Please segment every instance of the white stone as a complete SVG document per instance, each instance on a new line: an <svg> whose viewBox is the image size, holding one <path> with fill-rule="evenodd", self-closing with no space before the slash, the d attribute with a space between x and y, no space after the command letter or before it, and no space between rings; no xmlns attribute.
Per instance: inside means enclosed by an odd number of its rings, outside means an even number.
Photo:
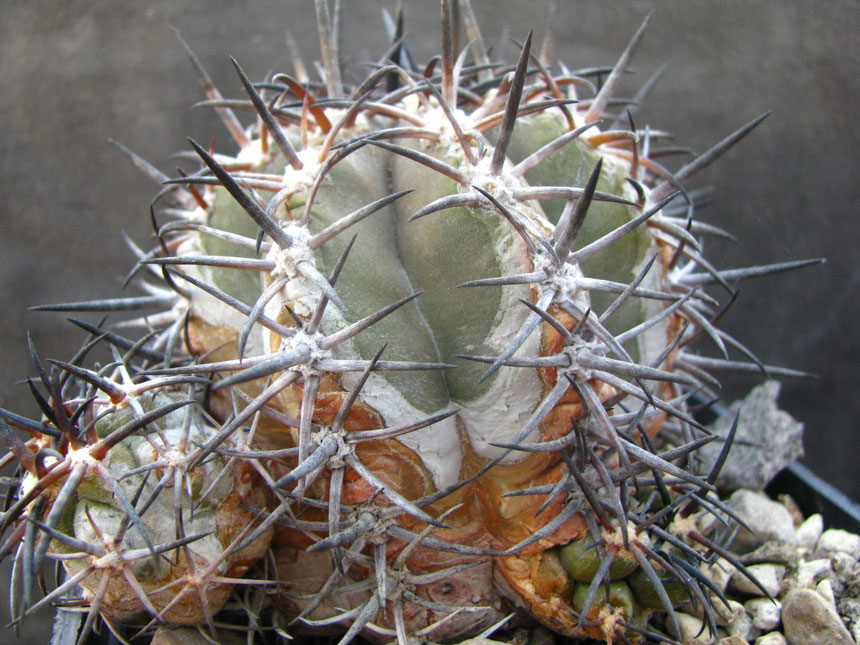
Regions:
<svg viewBox="0 0 860 645"><path fill-rule="evenodd" d="M735 571L734 565L721 558L719 558L711 565L702 568L702 573L721 591L725 591L731 577Z"/></svg>
<svg viewBox="0 0 860 645"><path fill-rule="evenodd" d="M737 513L752 530L752 534L746 528L741 528L733 542L732 549L742 553L750 551L770 540L795 544L796 538L793 520L790 513L782 504L772 501L765 493L742 489L732 494L727 503L730 508Z"/></svg>
<svg viewBox="0 0 860 645"><path fill-rule="evenodd" d="M781 604L778 600L774 602L766 598L756 598L746 602L744 606L746 610L752 618L753 625L765 632L769 632L776 629L780 623Z"/></svg>
<svg viewBox="0 0 860 645"><path fill-rule="evenodd" d="M730 635L738 637L746 641L752 640L761 633L761 630L754 625L752 619L746 611L741 610L734 620L726 627L727 631Z"/></svg>
<svg viewBox="0 0 860 645"><path fill-rule="evenodd" d="M723 627L730 625L740 619L745 613L744 608L742 604L732 599L728 599L728 608L719 600L712 598L712 603L714 610L716 625Z"/></svg>
<svg viewBox="0 0 860 645"><path fill-rule="evenodd" d="M850 555L852 554L836 551L838 552L832 552L830 559L834 571L839 575L849 574L851 572L858 566L858 560Z"/></svg>
<svg viewBox="0 0 860 645"><path fill-rule="evenodd" d="M824 599L828 602L828 608L837 618L839 615L836 603L836 598L830 580L825 579L820 581L816 587L816 592Z"/></svg>
<svg viewBox="0 0 860 645"><path fill-rule="evenodd" d="M798 545L809 550L814 550L823 531L823 517L819 514L813 514L806 519L796 530Z"/></svg>
<svg viewBox="0 0 860 645"><path fill-rule="evenodd" d="M756 639L755 645L787 645L787 641L784 635L780 632L775 631L764 635L763 635Z"/></svg>
<svg viewBox="0 0 860 645"><path fill-rule="evenodd" d="M752 576L756 578L771 597L779 596L780 584L785 576L786 571L786 567L782 565L770 564L760 564L747 567L747 569ZM733 574L730 585L734 589L739 592L755 596L764 596L763 591L742 573L738 571Z"/></svg>
<svg viewBox="0 0 860 645"><path fill-rule="evenodd" d="M860 535L853 534L840 529L829 529L821 534L817 544L817 549L831 551L848 553L856 559L860 559Z"/></svg>
<svg viewBox="0 0 860 645"><path fill-rule="evenodd" d="M817 583L816 579L833 569L830 559L815 559L817 560L803 561L798 565L795 575L795 587L813 589Z"/></svg>
<svg viewBox="0 0 860 645"><path fill-rule="evenodd" d="M730 598L728 600L728 606L725 605L722 600L711 594L710 602L716 625L722 628L728 626L741 615L746 613L742 604ZM700 603L696 603L692 606L685 608L686 611L700 620L704 620L704 612Z"/></svg>
<svg viewBox="0 0 860 645"><path fill-rule="evenodd" d="M683 613L678 613L678 622L681 634L681 642L685 645L712 645L713 639L707 627L703 627L703 621L696 617Z"/></svg>

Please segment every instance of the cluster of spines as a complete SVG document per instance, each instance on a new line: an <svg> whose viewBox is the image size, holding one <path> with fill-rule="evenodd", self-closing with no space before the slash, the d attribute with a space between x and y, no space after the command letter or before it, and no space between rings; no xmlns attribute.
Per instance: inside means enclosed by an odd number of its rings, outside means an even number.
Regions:
<svg viewBox="0 0 860 645"><path fill-rule="evenodd" d="M345 642L367 627L393 597L395 636L408 643L402 602L424 603L433 611L461 612L463 607L443 607L415 596L411 588L458 572L464 564L423 575L389 572L406 567L409 552L419 545L466 556L504 557L516 554L554 532L574 515L583 515L595 542L601 543L599 526L620 528L624 543L648 575L678 635L674 609L654 564L671 574L702 605L712 631L717 632L707 593L716 590L691 562L729 555L725 546L732 538L728 508L707 496L726 452L707 478L697 477L674 465L711 439L688 411L689 393L716 384L705 370L736 369L798 374L760 365L746 348L711 324L720 314L695 288L716 282L727 288L740 279L804 266L804 262L719 272L700 256L693 232L724 234L692 219L692 200L672 215L669 204L679 193L691 198L682 183L754 128L760 117L672 175L639 148L639 133L626 131L611 136L630 143L634 182L645 166L666 178L650 192L651 205L630 223L576 252L570 249L596 191L600 163L582 187L524 188L515 200L564 199L568 205L549 239L480 185L426 206L413 219L450 207L488 203L513 226L535 257L547 257L544 267L530 274L466 283L468 287L516 283L534 285L538 295L525 325L502 355L462 357L490 363L488 375L502 366L555 369L558 377L523 428L475 477L416 500L408 500L361 463L351 446L359 442L393 438L441 421L442 414L403 427L347 432L343 424L371 371L387 369L447 369L450 365L383 361L335 359L329 351L419 295L410 296L325 337L318 330L329 301L343 310L335 286L352 244L327 278L309 264L298 269L323 295L309 321L294 315L289 327L266 316L262 310L284 280L275 278L253 307L166 265L198 264L268 272L275 267L269 259L171 255L185 234L217 235L259 252L295 243L273 215L284 199L280 177L231 170L194 141L191 145L206 165L202 172L172 180L131 154L186 210L210 206L198 186L223 185L261 231L255 240L182 220L158 228L159 248L141 255L141 265L160 266L167 287L148 287L152 295L49 306L42 309L112 312L153 308L170 311L142 321L167 325L136 341L78 321L93 337L75 358L48 371L32 351L47 397L29 382L46 420L33 422L4 411L0 429L11 450L4 462L16 461L39 482L7 509L2 529L12 529L1 553L12 554L24 598L12 610L19 617L62 597L85 576L79 574L36 603L33 596L51 538L93 560L86 574L96 570L105 547L86 545L56 529L76 484L91 473L103 479L128 513L120 534L105 539L120 548L125 530L147 531L140 517L152 500L128 499L100 461L113 445L187 402L179 402L145 414L103 439L93 436L92 406L99 398L128 405L145 389L194 387L214 373L234 372L211 385L217 391L252 379L275 378L253 399L232 387L236 411L204 445L187 448L188 458L170 474L179 478L215 453L252 463L280 501L260 514L266 518L224 551L227 558L278 522L307 533L327 533L308 550L332 549L337 566L327 584L298 618L314 626L310 614L336 587L352 562L373 568L373 593L364 605L322 622L350 622ZM396 32L390 57L346 100L336 60L337 47L324 1L317 1L328 99L319 99L286 75L273 80L278 91L292 90L301 104L281 107L265 100L234 61L249 101L225 101L192 55L206 93L240 148L252 143L232 109L254 109L260 121L262 141L270 137L289 165L300 169L301 159L282 131L281 123L299 124L305 142L310 119L329 134L321 148L321 169L309 193L302 225L327 172L354 150L369 144L405 157L467 186L470 179L455 167L386 139L436 137L392 104L411 92L442 107L469 163L477 163L476 151L451 112L461 97L496 86L505 101L476 122L483 128L501 127L489 167L494 176L502 172L507 144L518 117L571 104L542 62L531 57L529 35L513 74L496 75L486 53L477 50L474 68L454 57L449 4L443 1L443 51L438 79L429 65L424 80L406 63L412 59ZM568 468L557 483L510 493L516 495L547 495L538 515L556 498L565 500L560 511L529 539L503 550L472 547L432 538L432 527L445 527L445 517L433 518L424 509L495 467L509 451L558 451ZM639 287L654 259L629 286L581 279L581 287L619 293L616 302L599 317L558 292L558 273L642 224L653 224L674 249L670 269L686 256L690 267L672 272L679 294L650 291ZM182 359L179 345L187 314L185 281L248 317L236 360L208 364ZM512 168L517 177L586 131L610 106L613 91L644 29L644 23L585 111L586 126L571 131ZM650 367L637 365L621 346L649 326L678 311L697 331L684 327ZM332 424L322 426L312 420L320 373L361 372L358 383L345 397ZM577 393L585 411L568 435L549 442L526 442L570 387ZM688 514L701 504L726 526L715 539L695 532L686 535L708 550L705 556L664 529L676 513ZM614 337L605 321L631 296L671 301L657 317ZM255 450L252 433L261 414L298 429L298 446L275 451ZM362 111L408 119L411 124L336 144L334 136ZM651 446L643 422L660 413L668 413L686 442L661 454ZM513 357L519 345L543 323L562 337L559 353L531 359ZM291 342L287 352L244 358L245 341L256 323ZM751 364L699 357L681 349L704 333L725 353L727 342L751 357ZM311 238L313 249L405 194L397 193L361 208ZM363 507L340 504L340 486L349 467L378 492ZM268 405L286 386L302 381L301 414L293 419ZM150 557L187 547L198 536L182 537L167 545L148 544L145 552L118 552L118 561ZM89 349L98 342L108 342L116 362L94 371L79 366ZM606 548L577 624L582 626L615 552ZM688 392L667 401L641 383L650 379L689 386ZM312 500L304 494L323 468L331 473L327 500ZM265 461L294 456L299 465L275 480L264 465ZM305 521L293 515L296 504L327 509L327 523ZM547 92L554 98L523 101L525 80L536 71L544 84L528 96ZM642 401L639 410L609 416L607 409L629 395ZM654 486L650 499L636 512L630 509L629 490ZM601 400L589 382L596 378L620 391L610 400ZM421 533L410 532L394 520L405 513L428 525ZM636 539L642 531L680 551L681 557ZM389 538L408 544L392 562L386 555ZM570 330L549 311L557 307L579 322ZM99 591L91 603L85 633L99 612ZM348 110L335 125L324 114L328 107ZM140 601L158 623L162 615L141 592ZM8 424L29 432L35 438L24 444ZM659 369L669 355L682 374ZM370 100L383 80L390 92L379 100ZM658 497L664 506L658 512L648 510ZM614 468L606 464L613 453L621 462ZM390 505L375 504L376 495L384 495ZM275 193L267 203L256 191ZM672 501L669 485L683 493ZM217 580L214 567L203 578ZM650 472L652 481L636 477Z"/></svg>

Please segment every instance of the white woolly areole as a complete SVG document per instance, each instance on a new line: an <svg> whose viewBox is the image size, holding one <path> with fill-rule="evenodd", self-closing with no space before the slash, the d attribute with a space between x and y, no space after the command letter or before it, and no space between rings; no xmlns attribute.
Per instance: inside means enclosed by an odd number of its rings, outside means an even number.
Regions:
<svg viewBox="0 0 860 645"><path fill-rule="evenodd" d="M432 145L446 151L446 161L465 170L463 163L466 159L461 143L448 117L440 106L429 110L419 108L417 97L412 97L415 110L421 109L421 119L425 128L439 134L439 142ZM454 117L467 139L470 135L474 138L483 138L483 135L474 129L471 117L460 109L452 109ZM436 99L431 99L434 104ZM477 152L473 147L473 152Z"/></svg>
<svg viewBox="0 0 860 645"><path fill-rule="evenodd" d="M291 223L283 227L285 232L293 242L289 247L282 249L273 243L265 259L274 262L275 266L270 273L274 276L282 276L294 278L300 275L298 264L302 262L306 262L315 267L312 249L308 245L312 235L306 226Z"/></svg>
<svg viewBox="0 0 860 645"><path fill-rule="evenodd" d="M579 264L566 262L560 267L551 262L546 254L540 256L545 262L544 266L535 268L546 270L549 275L547 283L556 289L555 301L572 300L587 309L590 301L587 289L581 288L576 281L585 276Z"/></svg>
<svg viewBox="0 0 860 645"><path fill-rule="evenodd" d="M298 193L307 194L310 190L317 178L321 165L319 157L320 151L318 147L310 144L307 148L300 149L296 153L302 164L300 169L293 168L289 163L285 164L283 182L285 186L289 186L293 194Z"/></svg>
<svg viewBox="0 0 860 645"><path fill-rule="evenodd" d="M290 187L291 194L298 194L307 195L318 178L321 169L325 160L321 158L323 144L328 135L317 129L309 138L306 145L296 136L289 136L289 131L283 131L284 135L290 139L302 167L297 169L288 163L285 164L283 175L283 184ZM369 121L363 113L358 113L350 130L354 137L369 132L371 128ZM333 124L338 122L347 111L343 109L326 109L326 115Z"/></svg>
<svg viewBox="0 0 860 645"><path fill-rule="evenodd" d="M249 143L241 148L235 158L227 157L216 153L215 158L220 163L236 164L256 168L263 166L270 155L263 151L262 140L253 136L250 132L245 132L249 139Z"/></svg>
<svg viewBox="0 0 860 645"><path fill-rule="evenodd" d="M476 186L490 194L515 217L518 223L534 238L545 238L551 235L554 227L548 220L536 201L523 202L514 197L514 191L527 185L526 179L515 177L510 171L513 165L506 157L500 174L492 174L491 169L492 154L495 147L487 145L485 155L474 166L463 162L458 169L468 176L468 186L460 186L460 192L473 192L472 186ZM495 213L495 207L488 204L487 207ZM533 270L541 270L544 266L535 266ZM540 262L540 258L534 258L535 262ZM543 250L538 246L539 253Z"/></svg>

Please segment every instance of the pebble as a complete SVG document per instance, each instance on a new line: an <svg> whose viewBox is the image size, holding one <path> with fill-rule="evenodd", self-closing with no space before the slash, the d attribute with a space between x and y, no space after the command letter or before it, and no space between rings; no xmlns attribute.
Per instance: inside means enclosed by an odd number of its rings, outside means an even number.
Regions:
<svg viewBox="0 0 860 645"><path fill-rule="evenodd" d="M860 559L860 535L853 534L840 529L830 529L822 533L817 543L816 550L824 550L832 552L841 552L850 554L855 560Z"/></svg>
<svg viewBox="0 0 860 645"><path fill-rule="evenodd" d="M778 564L759 564L746 567L750 574L754 576L771 597L775 597L779 595L781 583L786 573L786 567ZM732 576L730 586L735 590L741 593L757 596L765 596L764 592L740 571L736 571Z"/></svg>
<svg viewBox="0 0 860 645"><path fill-rule="evenodd" d="M735 600L729 599L729 606L724 605L722 600L713 595L710 597L711 603L711 607L714 612L714 621L718 627L724 627L730 624L737 619L740 615L744 613L744 606ZM699 602L685 610L700 620L705 620L705 614L700 603Z"/></svg>
<svg viewBox="0 0 860 645"><path fill-rule="evenodd" d="M855 569L860 562L850 554L845 552L832 552L830 559L833 565L834 571L838 574Z"/></svg>
<svg viewBox="0 0 860 645"><path fill-rule="evenodd" d="M838 602L839 613L843 618L843 623L847 620L850 625L850 629L855 641L860 642L860 613L860 597L843 597Z"/></svg>
<svg viewBox="0 0 860 645"><path fill-rule="evenodd" d="M732 575L736 569L732 564L721 558L719 558L711 565L702 568L702 573L722 592L724 592Z"/></svg>
<svg viewBox="0 0 860 645"><path fill-rule="evenodd" d="M710 596L715 622L718 627L726 627L739 619L739 617L745 615L745 610L742 604L730 598L728 600L728 607L719 599L714 596ZM700 620L704 620L704 613L701 604L699 603L685 610Z"/></svg>
<svg viewBox="0 0 860 645"><path fill-rule="evenodd" d="M799 564L794 575L795 581L794 586L798 588L814 588L820 578L828 572L832 570L832 564L830 559L814 559L816 560L803 561Z"/></svg>
<svg viewBox="0 0 860 645"><path fill-rule="evenodd" d="M782 605L778 600L774 602L769 599L763 598L756 598L746 602L744 606L746 610L752 618L753 625L764 632L769 632L775 630L779 625Z"/></svg>
<svg viewBox="0 0 860 645"><path fill-rule="evenodd" d="M836 600L830 580L826 579L820 581L816 587L816 592L829 602L833 612L837 614Z"/></svg>
<svg viewBox="0 0 860 645"><path fill-rule="evenodd" d="M733 623L738 620L741 616L745 615L745 611L742 604L732 599L728 599L728 607L720 601L716 600L713 604L715 617L715 621L718 626L724 627Z"/></svg>
<svg viewBox="0 0 860 645"><path fill-rule="evenodd" d="M838 592L843 595L860 597L860 563L847 553L837 552L830 557L839 587Z"/></svg>
<svg viewBox="0 0 860 645"><path fill-rule="evenodd" d="M741 638L745 641L754 640L762 631L754 625L752 619L748 613L742 609L734 620L727 626L726 630L731 636L735 636Z"/></svg>
<svg viewBox="0 0 860 645"><path fill-rule="evenodd" d="M787 509L782 505L771 500L763 493L745 489L741 489L732 494L727 503L745 522L752 529L752 533L744 528L740 529L732 546L732 550L742 553L749 552L770 540L796 544L796 538L793 520Z"/></svg>
<svg viewBox="0 0 860 645"><path fill-rule="evenodd" d="M743 555L739 559L745 565L765 563L770 563L783 564L791 567L795 567L799 561L800 555L796 546L792 544L787 544L775 541L769 541L752 551Z"/></svg>
<svg viewBox="0 0 860 645"><path fill-rule="evenodd" d="M814 550L823 531L823 517L819 514L813 514L806 519L796 530L798 545L806 549Z"/></svg>
<svg viewBox="0 0 860 645"><path fill-rule="evenodd" d="M780 632L775 631L764 635L763 635L756 639L755 645L787 645L787 641L784 635Z"/></svg>
<svg viewBox="0 0 860 645"><path fill-rule="evenodd" d="M783 602L781 616L787 641L791 645L809 645L813 643L817 645L855 645L853 638L830 606L830 602L814 591L806 589L800 589L790 592Z"/></svg>
<svg viewBox="0 0 860 645"><path fill-rule="evenodd" d="M704 623L700 619L685 613L677 613L678 621L681 634L681 642L685 645L710 645L714 642L707 626L703 627Z"/></svg>
<svg viewBox="0 0 860 645"><path fill-rule="evenodd" d="M736 635L732 635L722 638L718 641L719 645L748 645L748 641L740 636Z"/></svg>

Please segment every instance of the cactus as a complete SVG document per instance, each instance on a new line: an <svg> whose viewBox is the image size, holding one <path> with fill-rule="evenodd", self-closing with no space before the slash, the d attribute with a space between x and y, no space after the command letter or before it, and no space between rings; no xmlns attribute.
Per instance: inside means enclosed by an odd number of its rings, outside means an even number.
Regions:
<svg viewBox="0 0 860 645"><path fill-rule="evenodd" d="M472 46L455 52L451 2L442 1L442 58L418 67L402 40L402 22L391 25L392 44L383 62L355 87L344 83L327 2L317 0L323 83L281 73L257 85L232 61L247 96L224 100L186 44L211 106L217 110L240 150L222 155L190 140L200 170L171 179L126 149L130 158L164 186L152 214L159 244L140 255L135 277L147 295L41 307L67 311L160 310L123 324L147 330L139 338L78 321L91 337L73 360L44 363L31 345L39 379L29 382L45 416L37 421L2 411L0 431L21 471L16 500L2 519L5 555L13 555L12 614L19 620L42 606L82 596L89 608L81 642L96 621L130 622L145 632L164 624L216 628L215 615L225 606L246 608L246 624L262 629L260 608L291 632L334 630L345 643L360 634L379 640L454 640L490 632L516 610L565 635L617 640L679 635L675 607L699 602L715 634L709 584L697 567L732 539L731 514L713 494L716 470L702 474L688 468L696 449L715 438L694 418L689 397L717 387L711 371L733 369L799 376L791 370L764 366L715 325L724 308L702 288L713 284L732 293L737 280L803 266L809 261L718 271L701 254L700 236L725 234L692 218L695 195L684 183L762 122L757 118L673 173L654 160L659 131L639 130L611 99L649 20L645 21L611 71L553 71L524 38L515 66L490 61L468 1L460 4ZM67 580L38 600L38 571L47 558L63 561ZM83 367L87 351L107 344L114 358L108 365ZM727 356L716 360L693 353L689 346L703 336ZM751 362L729 361L726 347L737 347ZM241 125L238 110L253 114L252 126Z"/></svg>

